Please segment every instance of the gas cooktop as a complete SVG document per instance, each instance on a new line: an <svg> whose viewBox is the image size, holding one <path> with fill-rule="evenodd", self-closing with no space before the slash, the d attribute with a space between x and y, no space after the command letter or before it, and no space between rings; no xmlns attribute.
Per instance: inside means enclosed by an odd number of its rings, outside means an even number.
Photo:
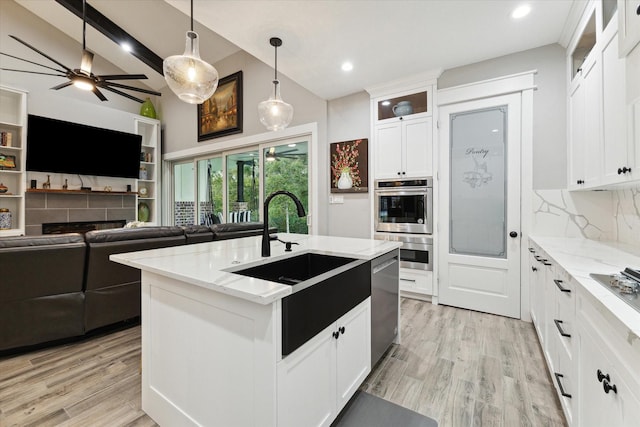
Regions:
<svg viewBox="0 0 640 427"><path fill-rule="evenodd" d="M635 309L640 312L640 269L625 268L625 270L619 273L611 274L590 274L590 276L602 285L607 288L616 295Z"/></svg>

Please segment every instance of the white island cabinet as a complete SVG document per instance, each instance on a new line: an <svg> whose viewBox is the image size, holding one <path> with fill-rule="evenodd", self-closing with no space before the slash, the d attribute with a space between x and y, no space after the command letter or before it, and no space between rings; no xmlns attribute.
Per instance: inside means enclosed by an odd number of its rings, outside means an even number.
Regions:
<svg viewBox="0 0 640 427"><path fill-rule="evenodd" d="M260 427L298 425L330 425L370 372L371 334L371 297L365 297L292 352L283 356L283 298L305 289L232 273L242 267L259 265L310 252L352 258L359 265L389 252L398 251L400 243L374 240L286 234L279 234L281 240L298 242L292 253L284 252L285 246L276 241L271 243L271 258L261 258L261 237L251 237L113 255L112 260L142 270L142 409L161 426L251 426ZM352 285L347 281L339 287Z"/></svg>

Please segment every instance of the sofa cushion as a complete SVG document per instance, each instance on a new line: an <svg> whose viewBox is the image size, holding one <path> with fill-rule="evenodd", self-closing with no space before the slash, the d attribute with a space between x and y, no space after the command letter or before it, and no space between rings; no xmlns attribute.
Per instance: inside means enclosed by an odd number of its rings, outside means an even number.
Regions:
<svg viewBox="0 0 640 427"><path fill-rule="evenodd" d="M259 222L247 222L243 223L224 223L211 225L211 229L214 234L214 240L222 240L252 236L261 235L263 231L263 223ZM268 233L274 233L278 230L274 228L270 228Z"/></svg>
<svg viewBox="0 0 640 427"><path fill-rule="evenodd" d="M76 233L46 236L32 236L12 237L0 239L0 264L1 268L0 291L0 302L14 301L45 296L82 291L86 256L86 246L82 235Z"/></svg>
<svg viewBox="0 0 640 427"><path fill-rule="evenodd" d="M135 240L149 239L167 237L184 236L184 232L182 228L177 226L155 226L153 227L125 228L102 230L96 230L90 231L85 234L85 241L88 243L100 243L115 242Z"/></svg>
<svg viewBox="0 0 640 427"><path fill-rule="evenodd" d="M185 234L186 238L186 243L189 244L207 242L211 242L214 238L214 234L210 227L205 225L188 225L184 226L181 226Z"/></svg>

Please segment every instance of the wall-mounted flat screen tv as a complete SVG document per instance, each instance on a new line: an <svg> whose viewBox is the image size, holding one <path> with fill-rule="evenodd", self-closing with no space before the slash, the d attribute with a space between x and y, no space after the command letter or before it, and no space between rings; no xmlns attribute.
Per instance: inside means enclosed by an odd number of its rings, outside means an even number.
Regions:
<svg viewBox="0 0 640 427"><path fill-rule="evenodd" d="M74 174L128 178L139 178L141 144L142 136L134 134L73 123L29 114L28 118L26 170L31 171Z"/></svg>

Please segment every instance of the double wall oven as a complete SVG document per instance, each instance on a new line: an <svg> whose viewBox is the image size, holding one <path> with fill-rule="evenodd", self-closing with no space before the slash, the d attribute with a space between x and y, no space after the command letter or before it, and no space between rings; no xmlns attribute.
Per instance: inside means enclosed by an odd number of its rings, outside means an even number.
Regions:
<svg viewBox="0 0 640 427"><path fill-rule="evenodd" d="M375 181L375 199L374 203L376 239L402 241L403 245L400 250L400 267L431 271L433 270L432 259L433 242L432 238L433 226L433 181L431 177L426 177L421 179L379 180Z"/></svg>

